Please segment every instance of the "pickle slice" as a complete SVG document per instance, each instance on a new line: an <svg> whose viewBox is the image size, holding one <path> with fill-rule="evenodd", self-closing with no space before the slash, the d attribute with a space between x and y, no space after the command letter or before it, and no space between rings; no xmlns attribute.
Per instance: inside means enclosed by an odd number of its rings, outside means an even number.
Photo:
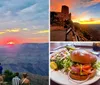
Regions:
<svg viewBox="0 0 100 85"><path fill-rule="evenodd" d="M53 61L51 62L50 63L50 67L54 70L58 69L57 68L57 64Z"/></svg>

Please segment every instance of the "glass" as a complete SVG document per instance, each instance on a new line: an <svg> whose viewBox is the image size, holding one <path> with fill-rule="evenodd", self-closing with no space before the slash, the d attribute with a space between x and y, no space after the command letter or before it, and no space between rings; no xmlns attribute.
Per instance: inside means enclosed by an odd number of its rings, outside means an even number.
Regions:
<svg viewBox="0 0 100 85"><path fill-rule="evenodd" d="M97 43L93 43L93 50L96 51L100 51L100 43L98 41Z"/></svg>

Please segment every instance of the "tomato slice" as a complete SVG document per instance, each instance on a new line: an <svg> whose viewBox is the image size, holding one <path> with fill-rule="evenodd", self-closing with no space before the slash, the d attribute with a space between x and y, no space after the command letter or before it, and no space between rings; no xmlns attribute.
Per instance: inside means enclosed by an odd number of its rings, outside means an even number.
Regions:
<svg viewBox="0 0 100 85"><path fill-rule="evenodd" d="M90 69L91 67L90 63L89 65L84 65L83 64L82 69Z"/></svg>
<svg viewBox="0 0 100 85"><path fill-rule="evenodd" d="M84 70L82 71L88 74L90 74L92 69L92 68L87 69L89 70L85 69L81 69Z"/></svg>
<svg viewBox="0 0 100 85"><path fill-rule="evenodd" d="M82 69L90 69L91 67L90 63L89 65L82 65ZM81 67L81 65L74 66L77 68L80 69Z"/></svg>

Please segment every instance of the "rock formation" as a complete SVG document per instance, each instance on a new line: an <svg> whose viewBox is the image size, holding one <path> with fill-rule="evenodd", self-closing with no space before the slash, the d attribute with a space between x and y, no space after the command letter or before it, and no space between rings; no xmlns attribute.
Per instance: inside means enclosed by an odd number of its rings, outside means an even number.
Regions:
<svg viewBox="0 0 100 85"><path fill-rule="evenodd" d="M64 5L63 4L61 11L62 12L51 12L51 18L50 16L51 25L55 26L58 25L56 26L60 25L58 26L64 26L64 21L67 19L71 19L71 13L69 13L69 7Z"/></svg>

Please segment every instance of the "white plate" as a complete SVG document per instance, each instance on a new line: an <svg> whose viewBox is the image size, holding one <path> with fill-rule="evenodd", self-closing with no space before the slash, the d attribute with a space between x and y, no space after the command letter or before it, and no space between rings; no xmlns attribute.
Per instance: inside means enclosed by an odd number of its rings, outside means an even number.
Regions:
<svg viewBox="0 0 100 85"><path fill-rule="evenodd" d="M63 85L88 85L93 83L100 79L100 75L97 76L97 75L91 79L88 80L80 84L72 82L71 81L68 77L68 75L66 74L64 74L60 71L53 71L51 68L50 70L50 78L57 83ZM56 54L54 53L52 54L50 55L52 55ZM59 50L57 51L54 52L59 52ZM60 51L61 51L62 50L60 50ZM98 60L99 60L99 59L98 58ZM77 82L78 82L78 81L77 80Z"/></svg>
<svg viewBox="0 0 100 85"><path fill-rule="evenodd" d="M68 76L64 74L60 71L51 71L50 77L51 79L59 84L64 85L75 85L75 83L70 81L69 82ZM81 85L88 85L93 83L100 79L100 76L96 76L91 79L85 82L80 84ZM78 85L77 82L76 85Z"/></svg>

